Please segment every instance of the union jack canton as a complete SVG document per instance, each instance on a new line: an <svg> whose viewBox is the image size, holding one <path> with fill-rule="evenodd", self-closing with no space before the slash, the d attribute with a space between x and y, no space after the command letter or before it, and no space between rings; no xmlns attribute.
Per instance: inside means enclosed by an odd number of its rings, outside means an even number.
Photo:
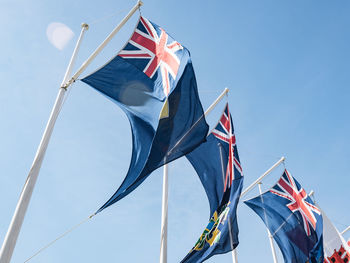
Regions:
<svg viewBox="0 0 350 263"><path fill-rule="evenodd" d="M286 205L293 213L297 213L301 215L302 224L304 227L306 233L309 237L311 235L311 231L310 226L315 230L317 221L314 213L320 216L321 212L313 203L312 205L311 200L307 200L309 197L305 191L295 179L291 176L286 169L283 174L277 183L270 191L272 193L281 197L289 200L290 202Z"/></svg>
<svg viewBox="0 0 350 263"><path fill-rule="evenodd" d="M142 71L150 78L155 81L160 81L162 84L164 96L168 96L171 91L179 69L183 48L180 44L171 37L160 27L141 16L133 34L128 42L122 50L118 54L118 56L126 60L137 68Z"/></svg>

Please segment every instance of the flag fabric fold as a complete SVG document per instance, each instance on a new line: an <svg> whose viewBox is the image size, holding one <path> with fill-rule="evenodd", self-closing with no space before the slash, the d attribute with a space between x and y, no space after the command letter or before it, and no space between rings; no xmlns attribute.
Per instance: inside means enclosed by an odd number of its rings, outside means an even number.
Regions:
<svg viewBox="0 0 350 263"><path fill-rule="evenodd" d="M205 120L202 106L198 94L196 80L190 56L189 51L170 36L160 27L141 16L132 35L122 50L103 67L81 80L88 84L106 96L119 106L126 113L131 126L133 147L130 166L124 181L110 199L99 209L97 213L126 196L143 182L152 171L190 152L205 140L208 130L208 126Z"/></svg>
<svg viewBox="0 0 350 263"><path fill-rule="evenodd" d="M322 210L323 223L324 257L324 263L339 263L350 262L350 250L345 240L344 239L329 219Z"/></svg>
<svg viewBox="0 0 350 263"><path fill-rule="evenodd" d="M236 142L232 120L227 104L218 124L208 136L206 141L186 156L193 166L197 173L206 192L210 205L210 219L208 224L204 231L195 245L181 262L184 263L202 262L216 254L226 253L234 249L238 244L238 228L236 211L243 184L243 176L237 149Z"/></svg>
<svg viewBox="0 0 350 263"><path fill-rule="evenodd" d="M323 222L321 212L294 177L293 178L286 169L283 174L276 184L268 191L252 199L243 202L255 211L263 221L278 245L282 253L286 263L320 263L324 261L323 250Z"/></svg>

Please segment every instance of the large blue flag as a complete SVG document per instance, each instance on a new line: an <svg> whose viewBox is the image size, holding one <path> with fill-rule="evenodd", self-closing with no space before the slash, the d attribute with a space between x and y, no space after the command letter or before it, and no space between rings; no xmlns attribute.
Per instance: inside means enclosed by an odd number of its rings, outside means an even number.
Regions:
<svg viewBox="0 0 350 263"><path fill-rule="evenodd" d="M190 57L189 51L172 38L161 28L143 17L141 17L131 37L125 46L116 56L100 69L81 80L90 85L116 103L126 114L131 125L133 148L130 167L126 176L120 187L113 195L97 212L101 211L127 195L143 182L150 173L159 167L190 152L205 140L208 130L208 126L204 119L203 110L198 94L196 81Z"/></svg>
<svg viewBox="0 0 350 263"><path fill-rule="evenodd" d="M280 248L286 263L322 263L324 259L323 252L323 222L321 212L297 181L285 170L278 182L268 191L252 199L245 201L246 204L255 211L264 222Z"/></svg>
<svg viewBox="0 0 350 263"><path fill-rule="evenodd" d="M238 244L238 228L236 212L243 182L243 176L237 149L232 121L227 104L219 122L207 137L207 141L186 156L195 169L204 187L210 203L210 213L211 217L209 223L201 236L195 245L183 260L182 263L202 262L214 255L228 252L234 249Z"/></svg>

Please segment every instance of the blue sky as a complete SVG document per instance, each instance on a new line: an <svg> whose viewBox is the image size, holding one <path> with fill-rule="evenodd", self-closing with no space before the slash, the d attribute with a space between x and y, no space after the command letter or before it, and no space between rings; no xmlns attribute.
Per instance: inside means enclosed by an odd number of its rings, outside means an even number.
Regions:
<svg viewBox="0 0 350 263"><path fill-rule="evenodd" d="M350 224L349 202L350 164L349 83L350 1L276 1L271 0L225 1L171 1L145 0L141 14L162 27L191 52L203 107L207 108L225 87L231 88L228 99L235 126L238 148L245 176L245 188L282 156L286 157L286 166L308 192L313 188L317 201L340 231ZM91 25L83 42L76 66L81 64L130 9L136 1L22 1L1 0L0 19L2 39L0 43L0 78L2 83L0 91L0 156L2 171L0 178L0 239L3 240L48 118L82 23L86 22ZM13 257L13 262L22 262L54 238L98 209L119 186L128 168L131 154L131 134L127 119L118 107L83 83L77 81L72 87L57 122ZM162 174L159 168L138 189L36 257L30 262L159 262ZM205 194L194 171L186 159L182 158L170 164L169 223L168 263L179 262L194 244L207 223L209 210ZM238 210L240 233L238 262L272 262L265 228L261 220L245 205L240 204ZM83 75L90 73L118 52L129 37L138 18L136 13L117 36L88 68ZM75 37L63 51L56 50L47 40L46 29L50 22L66 23L75 33ZM272 186L284 170L282 165L263 182L264 189ZM224 106L224 100L207 119L211 126L215 124ZM231 262L231 254L214 257L206 262ZM248 197L258 193L256 188Z"/></svg>

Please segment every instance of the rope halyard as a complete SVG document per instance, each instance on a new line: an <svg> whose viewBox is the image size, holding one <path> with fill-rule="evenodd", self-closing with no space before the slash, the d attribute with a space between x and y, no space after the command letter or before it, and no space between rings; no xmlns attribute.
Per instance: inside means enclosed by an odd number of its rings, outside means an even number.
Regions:
<svg viewBox="0 0 350 263"><path fill-rule="evenodd" d="M59 240L76 229L80 226L85 223L97 214L95 213L91 215L83 220L79 223L72 227L68 230L41 248L34 254L25 260L24 263L28 262L29 261L42 252Z"/></svg>

